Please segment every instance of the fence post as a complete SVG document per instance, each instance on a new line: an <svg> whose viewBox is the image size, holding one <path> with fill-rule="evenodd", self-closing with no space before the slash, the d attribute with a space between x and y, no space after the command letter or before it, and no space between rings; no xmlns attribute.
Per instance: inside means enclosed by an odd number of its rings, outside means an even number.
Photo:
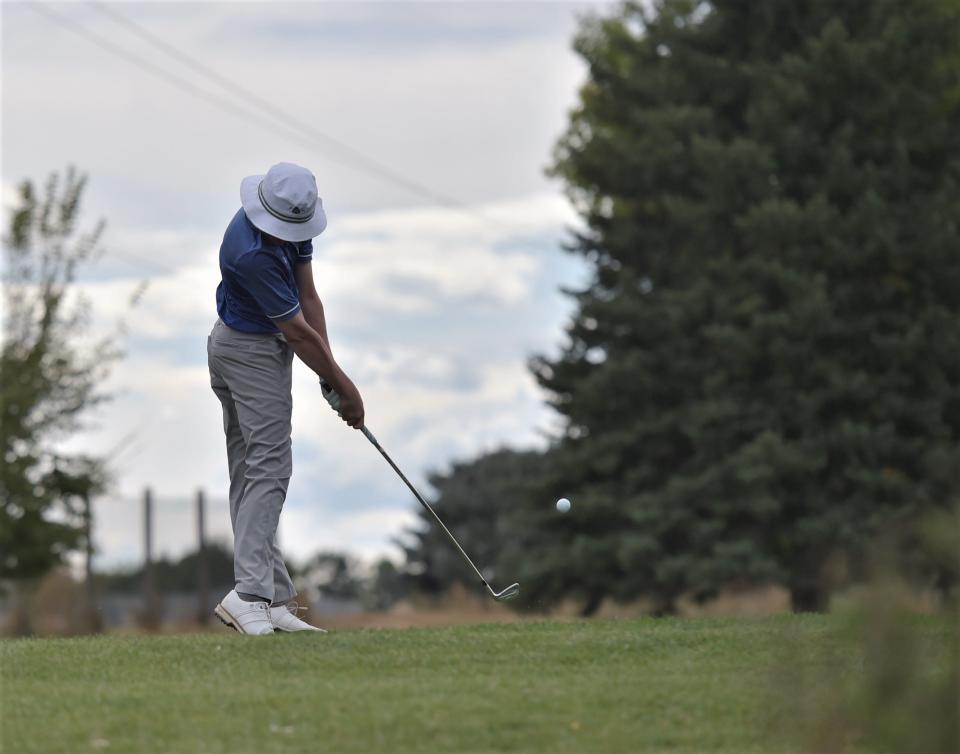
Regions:
<svg viewBox="0 0 960 754"><path fill-rule="evenodd" d="M153 531L153 506L152 491L147 487L144 492L144 557L143 580L144 609L142 623L146 628L153 629L157 628L159 624L159 616L157 606L156 588L153 565L153 551L152 547Z"/></svg>
<svg viewBox="0 0 960 754"><path fill-rule="evenodd" d="M196 501L198 548L197 569L198 606L197 621L202 625L208 623L210 610L209 599L209 575L205 536L205 498L204 493L202 489L197 491Z"/></svg>
<svg viewBox="0 0 960 754"><path fill-rule="evenodd" d="M93 571L92 510L90 494L83 494L84 516L85 558L85 577L86 597L84 629L95 633L102 630L102 623L97 606L96 588Z"/></svg>

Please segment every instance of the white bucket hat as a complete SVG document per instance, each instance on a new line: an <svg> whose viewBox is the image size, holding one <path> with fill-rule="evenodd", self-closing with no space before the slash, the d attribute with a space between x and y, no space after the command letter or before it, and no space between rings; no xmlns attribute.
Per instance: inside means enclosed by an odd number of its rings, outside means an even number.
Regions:
<svg viewBox="0 0 960 754"><path fill-rule="evenodd" d="M308 169L289 163L278 163L270 168L265 175L248 176L242 180L240 192L243 209L251 223L268 234L285 241L302 242L321 234L326 226L326 218L318 192L315 176Z"/></svg>

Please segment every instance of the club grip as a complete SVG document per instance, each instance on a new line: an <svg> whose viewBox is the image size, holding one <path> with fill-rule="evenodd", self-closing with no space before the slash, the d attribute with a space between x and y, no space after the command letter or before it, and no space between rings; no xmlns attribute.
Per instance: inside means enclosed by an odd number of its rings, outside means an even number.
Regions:
<svg viewBox="0 0 960 754"><path fill-rule="evenodd" d="M325 399L334 411L340 416L340 395L324 380L320 379L321 391Z"/></svg>
<svg viewBox="0 0 960 754"><path fill-rule="evenodd" d="M342 418L339 408L340 406L340 396L326 381L320 378L321 391L325 399L334 411ZM364 425L360 429L370 442L379 449L380 445L372 433Z"/></svg>

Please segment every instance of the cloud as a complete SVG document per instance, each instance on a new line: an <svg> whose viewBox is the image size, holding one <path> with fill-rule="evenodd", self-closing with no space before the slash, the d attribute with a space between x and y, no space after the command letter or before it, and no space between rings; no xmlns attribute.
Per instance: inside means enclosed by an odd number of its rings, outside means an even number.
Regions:
<svg viewBox="0 0 960 754"><path fill-rule="evenodd" d="M477 214L499 219L478 229L474 216L428 208L341 217L337 232L317 241L317 276L326 305L336 356L362 389L370 426L408 475L427 492L426 473L500 445L541 446L553 419L524 363L531 348L550 349L570 306L556 291L559 282L575 283L583 268L556 252L564 225L576 221L569 207L560 198L536 196L477 208ZM97 412L88 431L71 439L65 447L106 454L117 477L112 501L94 503L98 517L97 540L105 563L131 559L139 549L136 524L143 487L153 487L158 502L158 549L174 554L195 546L188 501L196 488L206 489L219 533L229 532L225 495L227 476L220 407L209 386L204 339L215 319L213 295L219 276L212 240L187 231L107 235L113 248L137 247L163 259L164 248L194 247L193 258L153 278L137 307L127 303L141 281L121 269L84 278L82 289L93 305L94 331L103 332L121 320L127 329L126 358L115 366L105 388L115 399ZM294 384L294 473L284 517L284 548L293 559L305 559L320 546L347 545L368 556L395 552L389 543L414 517L413 498L361 435L345 427L327 407L311 370L296 361ZM453 244L472 231L469 253L461 255Z"/></svg>
<svg viewBox="0 0 960 754"><path fill-rule="evenodd" d="M362 309L354 305L351 314L362 317L396 313L435 311L461 302L505 306L516 304L529 294L532 279L538 271L538 258L521 243L532 236L548 242L558 237L564 226L576 221L568 205L557 196L540 196L480 207L470 213L428 208L345 217L342 228L332 229L329 239L318 239L315 266L320 288L335 300L350 308L352 302L363 301Z"/></svg>
<svg viewBox="0 0 960 754"><path fill-rule="evenodd" d="M543 191L548 185L542 174L553 141L562 130L585 67L570 51L575 6L423 6L419 32L445 43L386 50L376 44L347 43L347 50L312 42L307 50L280 35L257 34L255 55L243 30L279 18L326 28L338 4L295 6L232 5L229 19L221 9L179 4L177 14L150 12L147 4L120 9L166 40L315 128L410 179L468 204ZM195 97L111 54L30 9L14 5L3 11L3 120L5 148L4 172L18 178L75 163L93 173L91 208L122 225L206 225L211 217L227 219L236 205L239 181L281 159L307 164L317 173L326 205L334 213L387 206L405 207L424 204L424 198L344 163L344 153L321 138L309 142L286 134L282 115L271 128L216 108L211 96ZM85 27L199 85L207 86L198 76L81 5L60 9ZM468 28L479 14L494 24L487 35L474 33L484 44L464 44L447 35L453 26ZM386 36L400 36L372 3L350 13ZM505 36L494 31L521 23L531 32ZM393 12L409 15L410 5Z"/></svg>
<svg viewBox="0 0 960 754"><path fill-rule="evenodd" d="M140 546L137 519L142 488L152 486L158 499L158 549L173 554L194 546L190 497L201 486L211 498L211 527L226 532L226 464L219 407L206 374L205 337L213 323L218 250L224 227L239 206L238 181L282 159L308 165L316 173L331 225L316 242L314 272L326 309L334 354L363 390L370 426L416 484L425 486L426 472L502 444L537 445L556 420L524 364L530 353L556 349L572 304L557 288L583 282L583 263L557 251L576 215L542 172L586 71L569 47L577 11L594 4L230 4L179 4L175 14L162 3L117 6L158 35L389 169L459 202L464 209L448 209L348 165L321 138L308 144L217 109L104 52L22 4L3 7L2 88L4 201L19 180L75 164L91 175L82 215L85 221L107 218L106 255L82 280L99 334L124 324L127 355L114 369L106 389L116 395L68 445L108 455L117 477L113 497L95 502L101 562L136 557ZM346 428L328 409L309 370L298 364L294 376L294 473L280 534L294 559L338 543L369 555L390 550L389 539L416 514L412 496L360 434ZM56 8L132 52L193 77L82 4ZM128 302L148 282L137 306Z"/></svg>
<svg viewBox="0 0 960 754"><path fill-rule="evenodd" d="M18 208L20 201L19 186L6 180L0 182L0 205L4 213L4 222L6 222L7 213Z"/></svg>
<svg viewBox="0 0 960 754"><path fill-rule="evenodd" d="M471 214L432 208L349 215L315 241L314 276L326 305L355 326L393 314L436 313L457 306L479 305L493 307L516 305L528 297L540 265L537 252L530 247L533 238L541 245L558 245L566 227L578 221L568 204L558 196L535 196L478 208ZM106 237L106 263L114 276L104 278L99 273L86 278L83 288L102 318L124 322L137 337L165 338L196 331L215 319L214 292L219 281L218 256L219 234L167 229L155 233L143 230L112 232ZM115 266L114 260L138 258L163 264L164 272L145 265L139 275ZM138 306L130 307L130 298L147 278L150 282ZM479 221L489 215L490 223Z"/></svg>
<svg viewBox="0 0 960 754"><path fill-rule="evenodd" d="M350 500L339 501L340 509L310 507L302 506L285 509L282 515L278 538L286 559L302 563L309 557L322 550L342 552L346 550L362 558L373 560L384 556L396 558L399 554L392 544L385 541L392 535L398 535L417 521L416 516L412 508L404 504L352 513Z"/></svg>
<svg viewBox="0 0 960 754"><path fill-rule="evenodd" d="M558 197L535 196L475 208L473 215L427 208L344 216L316 243L316 274L327 311L336 357L363 390L369 425L416 484L426 487L426 473L500 445L541 446L553 419L524 363L531 348L548 349L554 344L570 304L557 293L557 284L577 281L582 268L556 251L565 226L576 221L571 209ZM81 289L93 304L94 330L102 332L122 320L127 331L126 358L115 366L106 388L116 398L97 413L95 425L67 446L107 454L116 475L115 495L129 506L113 501L98 516L98 542L107 561L130 556L132 546L125 545L143 487L150 486L165 504L156 509L166 552L193 546L193 530L169 522L184 522L190 493L200 487L219 505L222 530L227 475L219 404L209 387L204 339L215 319L213 295L219 276L212 241L189 230L107 236L114 248L136 247L163 258L164 248L194 247L193 258L153 277L137 306L127 304L141 280L122 269L85 278ZM312 371L296 361L294 385L294 473L284 517L284 546L292 558L306 558L321 544L348 544L368 556L393 551L388 541L414 516L412 496L360 434L346 428L325 404ZM468 254L454 244L471 232ZM495 222L477 224L476 217L495 218Z"/></svg>

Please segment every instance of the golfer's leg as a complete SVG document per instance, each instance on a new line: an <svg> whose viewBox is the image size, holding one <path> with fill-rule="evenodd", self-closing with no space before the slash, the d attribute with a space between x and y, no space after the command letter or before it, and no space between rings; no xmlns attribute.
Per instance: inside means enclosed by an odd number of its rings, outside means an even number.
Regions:
<svg viewBox="0 0 960 754"><path fill-rule="evenodd" d="M297 596L297 591L287 569L287 564L283 562L283 556L280 551L280 546L277 541L276 530L274 530L274 536L270 543L273 554L273 602L277 605L282 605ZM286 366L285 377L286 392L290 397L289 413L293 415L293 349L284 343L283 348L283 358ZM291 462L291 471L293 467Z"/></svg>
<svg viewBox="0 0 960 754"><path fill-rule="evenodd" d="M286 492L288 480L269 477L248 478L238 513L235 532L234 559L236 586L237 592L263 597L271 602L275 600L274 577L275 570L273 541Z"/></svg>
<svg viewBox="0 0 960 754"><path fill-rule="evenodd" d="M224 429L226 442L230 483L229 490L229 504L232 527L236 535L236 519L245 484L246 470L245 456L246 448L235 405L226 383L219 380L215 374L211 371L212 385L215 393L222 404Z"/></svg>
<svg viewBox="0 0 960 754"><path fill-rule="evenodd" d="M230 482L229 491L229 504L232 527L235 533L236 515L242 495L245 479L246 468L245 463L246 446L241 429L234 401L225 378L220 372L219 361L212 350L213 340L223 326L219 321L208 339L208 365L212 389L221 403L228 461L228 469Z"/></svg>
<svg viewBox="0 0 960 754"><path fill-rule="evenodd" d="M291 364L284 345L275 341L264 343L244 353L242 368L233 369L227 377L245 444L245 481L237 508L235 527L235 573L238 591L275 600L275 536L292 469L291 438ZM280 586L289 592L287 583ZM283 599L291 598L281 593Z"/></svg>
<svg viewBox="0 0 960 754"><path fill-rule="evenodd" d="M273 604L277 605L286 603L293 599L297 593L279 548L277 539L275 536L272 543L274 570L274 591Z"/></svg>
<svg viewBox="0 0 960 754"><path fill-rule="evenodd" d="M246 443L243 437L235 404L225 384L222 388L215 386L214 390L222 402L223 409L230 481L229 492L229 505L232 529L235 541L238 537L237 530L238 515L245 490L247 468L245 460L246 450ZM241 580L240 572L247 569L238 566L235 557L235 578L239 592L244 599L250 599L263 593L257 592L247 592L238 586Z"/></svg>
<svg viewBox="0 0 960 754"><path fill-rule="evenodd" d="M274 568L273 573L274 592L273 600L274 604L283 604L293 599L297 593L285 563L279 547L275 529L271 544ZM293 350L284 342L282 349L282 358L285 364L285 374L284 387L285 393L290 399L288 410L288 415L292 417L292 374ZM292 470L292 457L291 459L291 472Z"/></svg>

